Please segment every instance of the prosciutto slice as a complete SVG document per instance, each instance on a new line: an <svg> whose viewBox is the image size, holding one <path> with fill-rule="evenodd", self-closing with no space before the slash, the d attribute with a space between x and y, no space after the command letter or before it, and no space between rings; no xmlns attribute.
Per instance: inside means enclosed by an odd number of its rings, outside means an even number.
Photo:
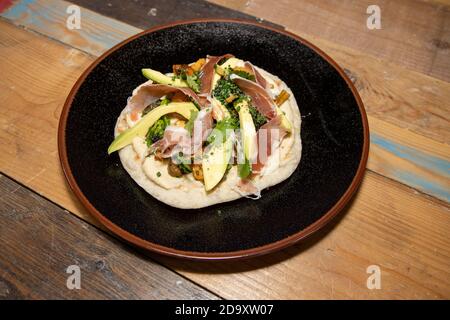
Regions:
<svg viewBox="0 0 450 320"><path fill-rule="evenodd" d="M281 116L278 115L260 127L257 133L258 151L258 155L257 162L252 164L252 173L259 173L266 163L269 157L278 146L282 139L288 132L281 126L282 120Z"/></svg>
<svg viewBox="0 0 450 320"><path fill-rule="evenodd" d="M275 105L274 105L273 101L266 90L260 85L254 82L240 77L232 76L231 78L240 89L247 95L251 97L253 106L263 115L269 120L275 118L277 114Z"/></svg>
<svg viewBox="0 0 450 320"><path fill-rule="evenodd" d="M192 135L192 141L193 153L194 153L201 149L203 143L207 138L210 133L213 126L212 108L201 109L195 120Z"/></svg>
<svg viewBox="0 0 450 320"><path fill-rule="evenodd" d="M181 127L173 126L169 126L165 129L163 138L152 144L151 148L154 150L159 150L160 154L163 158L167 158L172 156L172 154L180 152L184 154L190 155L192 151L191 144L191 138L189 132L185 129Z"/></svg>
<svg viewBox="0 0 450 320"><path fill-rule="evenodd" d="M154 150L158 150L163 158L167 158L177 153L181 152L185 155L190 155L195 153L200 150L201 151L202 146L209 134L213 125L212 114L211 109L203 109L199 111L194 124L192 135L183 127L173 126L166 127L163 138L152 144L151 148Z"/></svg>
<svg viewBox="0 0 450 320"><path fill-rule="evenodd" d="M203 66L200 72L200 79L201 83L200 96L210 96L211 92L213 88L212 87L214 75L214 68L217 63L224 58L230 58L234 56L230 54L224 54L226 55L218 56L208 56L208 60Z"/></svg>
<svg viewBox="0 0 450 320"><path fill-rule="evenodd" d="M236 185L233 189L237 192L242 196L255 200L257 200L261 198L261 192L258 188L251 180L246 178L247 179L239 179Z"/></svg>
<svg viewBox="0 0 450 320"><path fill-rule="evenodd" d="M200 105L201 105L200 99L195 92L188 88L172 87L174 86L159 84L155 84L147 82L137 88L133 93L132 97L128 101L127 107L130 112L141 112L149 105L162 97L166 95L171 94L181 93L190 98L195 102Z"/></svg>
<svg viewBox="0 0 450 320"><path fill-rule="evenodd" d="M267 82L263 76L260 73L254 66L253 64L247 61L244 64L246 68L251 69L251 70L254 76L255 74L255 79L256 83L260 85L262 88L266 89L267 87Z"/></svg>

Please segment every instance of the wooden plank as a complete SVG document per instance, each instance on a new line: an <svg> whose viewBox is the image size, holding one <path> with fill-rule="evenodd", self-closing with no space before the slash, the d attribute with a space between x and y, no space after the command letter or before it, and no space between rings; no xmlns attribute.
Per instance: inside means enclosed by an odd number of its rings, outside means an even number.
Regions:
<svg viewBox="0 0 450 320"><path fill-rule="evenodd" d="M430 74L436 74L441 75L441 78L446 79L450 76L450 12L450 6L448 6L446 10L447 10L446 19L442 22L441 33L440 38L432 40L432 45L437 48L432 64Z"/></svg>
<svg viewBox="0 0 450 320"><path fill-rule="evenodd" d="M44 38L19 29L0 20L0 51L3 58L0 62L0 69L4 75L0 83L0 142L2 153L0 160L0 170L55 202L60 203L69 202L65 208L71 211L78 211L81 206L72 194L60 190L54 186L64 186L63 190L67 189L65 179L59 161L57 147L57 131L58 121L65 99L76 79L87 66L91 63L93 58L77 50L66 47ZM83 217L92 222L89 214Z"/></svg>
<svg viewBox="0 0 450 320"><path fill-rule="evenodd" d="M357 86L370 115L414 131L438 141L450 143L450 110L449 106L450 96L450 84L418 73L409 71L394 64L383 61L347 47L319 38L306 34L301 30L292 29L293 33L298 33L314 43L328 53L339 63L348 70L350 75L357 81ZM102 16L83 8L83 30L70 31L64 28L67 16L65 12L68 2L51 0L20 0L12 7L0 14L17 25L23 26L68 44L83 51L96 55L110 48L114 44L140 31L126 26L122 23ZM144 19L134 24L149 27L154 24L148 19ZM139 7L129 7L129 12L142 11Z"/></svg>
<svg viewBox="0 0 450 320"><path fill-rule="evenodd" d="M115 45L124 39L141 31L142 30L132 26L98 14L87 9L83 9L81 15L81 29L69 30L66 26L66 21L69 16L66 12L71 3L63 1L53 0L47 1L21 0L15 2L12 6L4 8L0 13L1 16L15 22L19 25L51 37L65 43L69 43L73 46L92 55L99 56L107 49Z"/></svg>
<svg viewBox="0 0 450 320"><path fill-rule="evenodd" d="M350 49L319 39L309 39L331 54L346 69L358 88L369 114L369 119L373 135L371 153L368 167L372 170L444 200L449 201L450 181L448 177L450 153L448 145L441 143L435 143L430 139L426 140L418 147L432 146L420 153L417 147L412 147L405 162L404 153L393 152L403 149L402 145L418 138L409 130L412 130L441 142L450 142L449 110L447 106L450 100L450 84L372 58ZM63 8L69 3L54 4L52 0L39 0L26 5L21 2L16 3L20 8L12 7L2 15L18 25L25 26L56 39L61 39L70 45L95 55L96 51L91 47L109 49L109 42L102 42L103 36L90 37L90 31L75 33L65 30L70 36L60 36L64 30L51 27L56 24L63 25L65 17ZM119 29L126 30L120 22L104 18L97 18L94 12L83 14L83 24L89 26L89 30L111 30L105 36ZM380 124L379 118L396 125L389 124L373 126L374 123ZM404 169L399 167L398 163L406 165ZM82 45L93 42L91 46ZM444 163L438 167L435 163ZM118 35L115 41L120 40ZM388 82L389 86L384 85Z"/></svg>
<svg viewBox="0 0 450 320"><path fill-rule="evenodd" d="M268 6L265 0L210 0L210 2L218 4L280 24L297 31L299 35L308 35L317 37L358 50L422 73L448 81L450 80L450 64L441 64L447 68L441 69L433 66L437 54L449 57L448 48L448 35L449 29L445 27L450 19L450 7L434 3L415 0L380 0L375 2L367 0L355 2L351 0L337 1L328 0L319 2L312 0L288 1L274 1ZM369 30L365 24L369 16L366 12L368 6L374 4L379 5L381 12L381 30Z"/></svg>
<svg viewBox="0 0 450 320"><path fill-rule="evenodd" d="M2 221L0 225L0 270L0 299L180 299L217 299L218 297L146 257L142 256L101 231L78 218L65 212L60 208L4 176L0 175L0 217ZM70 265L78 266L80 270L80 289L69 290L66 285L69 275L66 271Z"/></svg>
<svg viewBox="0 0 450 320"><path fill-rule="evenodd" d="M223 262L215 264L184 262L152 255L156 259L225 298L431 298L449 298L450 247L449 242L450 222L448 205L424 196L411 189L369 171L356 198L341 217L324 232L317 234L304 243L278 253L256 259L234 263ZM44 38L16 28L0 21L0 28L6 32L0 33L0 53L4 58L0 68L8 76L0 80L0 104L9 108L1 114L0 140L2 150L7 150L0 156L0 170L7 170L8 174L41 193L84 219L91 217L77 203L62 178L58 161L52 152L56 152L56 127L58 111L70 85L61 80L69 76L74 82L82 68L74 67L65 73L64 58L72 49ZM373 264L380 265L382 272L382 290L368 290L365 286L367 277L366 268ZM29 181L33 173L39 172L44 162L46 169L45 174ZM73 54L82 64L91 58L82 53ZM45 82L23 71L35 67L33 74L41 74ZM25 61L27 56L35 57L29 62Z"/></svg>
<svg viewBox="0 0 450 320"><path fill-rule="evenodd" d="M201 0L171 0L147 2L143 1L133 1L111 0L107 1L73 0L71 2L96 12L143 29L166 23L169 21L173 21L200 18L228 18L252 20L257 21L256 17L218 5ZM282 28L283 27L267 21L263 22L274 27Z"/></svg>
<svg viewBox="0 0 450 320"><path fill-rule="evenodd" d="M305 38L329 54L347 73L353 81L364 103L365 108L370 116L390 123L397 126L446 144L450 144L450 83L433 78L417 72L411 71L392 63L375 58L351 49L319 38L306 36ZM297 34L297 30L287 30Z"/></svg>
<svg viewBox="0 0 450 320"><path fill-rule="evenodd" d="M371 148L367 167L376 172L412 187L422 192L430 194L449 203L450 201L450 163L448 160L450 157L449 146L410 132L406 132L391 124L372 117L369 120L369 125L372 131L371 136Z"/></svg>
<svg viewBox="0 0 450 320"><path fill-rule="evenodd" d="M327 228L302 243L289 248L279 253L238 263L228 262L198 264L167 258L161 260L166 265L184 274L189 278L228 299L420 299L450 299L450 239L448 235L450 230L449 207L445 207L427 198L418 196L413 190L368 171L358 194L347 211ZM381 271L381 289L369 290L366 285L368 277L367 268L372 265L379 266Z"/></svg>

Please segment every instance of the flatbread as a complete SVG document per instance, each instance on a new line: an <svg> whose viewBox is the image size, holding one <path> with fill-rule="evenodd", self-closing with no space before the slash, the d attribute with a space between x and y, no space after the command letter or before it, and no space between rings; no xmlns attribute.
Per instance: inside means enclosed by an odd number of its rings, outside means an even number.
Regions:
<svg viewBox="0 0 450 320"><path fill-rule="evenodd" d="M153 155L147 156L147 147L143 138L135 137L132 144L119 150L119 155L122 165L135 182L153 197L173 207L185 209L192 209L205 207L220 203L231 201L246 196L237 187L239 181L237 166L233 166L220 183L211 192L206 192L203 183L195 180L192 174L186 174L179 178L171 177L167 171L167 164L160 161L155 160ZM252 180L257 189L262 190L286 180L296 169L300 161L302 148L300 135L301 119L299 108L292 92L282 80L264 70L256 67L268 83L277 86L271 92L274 96L277 91L286 90L290 95L289 99L280 107L292 124L293 128L292 132L284 137L279 147L279 157L276 152L270 156L260 175ZM115 137L119 134L119 128L126 120L127 109L124 109L118 118L115 130Z"/></svg>

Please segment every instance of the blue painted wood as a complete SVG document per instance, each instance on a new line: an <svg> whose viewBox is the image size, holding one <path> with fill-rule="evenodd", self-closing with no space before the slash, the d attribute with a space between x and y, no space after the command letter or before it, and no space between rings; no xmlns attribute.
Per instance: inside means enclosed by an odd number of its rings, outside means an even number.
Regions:
<svg viewBox="0 0 450 320"><path fill-rule="evenodd" d="M69 30L66 23L70 13L67 13L67 8L73 4L65 1L53 0L19 0L12 6L0 13L1 16L13 22L14 24L32 29L32 30L54 39L70 45L78 49L93 55L98 56L108 49L127 38L142 31L141 29L132 26L98 14L89 10L80 7L81 17L80 29Z"/></svg>
<svg viewBox="0 0 450 320"><path fill-rule="evenodd" d="M0 15L15 24L29 28L46 36L93 55L97 56L121 41L141 31L142 30L119 21L104 16L87 9L81 8L81 30L69 30L66 26L66 20L69 15L65 10L72 4L66 1L46 0L19 0L13 5L5 9ZM377 172L428 194L450 202L450 159L443 159L383 137L381 133L371 132L372 153L377 151L377 147L391 154L384 162L382 157L377 157L377 161L382 162L377 164ZM408 161L422 170L406 170L397 164L395 159ZM429 172L433 174L422 174L423 171Z"/></svg>
<svg viewBox="0 0 450 320"><path fill-rule="evenodd" d="M385 138L375 132L371 132L371 141L372 149L378 147L389 153L391 158L397 161L398 164L394 167L389 159L385 159L385 167L384 174L396 180L423 192L429 194L446 201L450 203L450 161L438 157L424 152L418 149L403 145L391 140ZM419 169L417 170L405 169L401 164L400 159L406 161Z"/></svg>

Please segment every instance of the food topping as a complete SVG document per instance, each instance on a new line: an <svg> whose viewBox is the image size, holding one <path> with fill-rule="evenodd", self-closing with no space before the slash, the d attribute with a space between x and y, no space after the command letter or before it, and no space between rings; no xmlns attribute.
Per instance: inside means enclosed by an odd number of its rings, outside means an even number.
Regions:
<svg viewBox="0 0 450 320"><path fill-rule="evenodd" d="M196 180L203 181L204 179L203 175L202 166L199 164L193 164L192 167L192 171L193 175Z"/></svg>
<svg viewBox="0 0 450 320"><path fill-rule="evenodd" d="M274 101L278 107L279 106L280 106L289 99L290 95L287 91L283 89L280 93L275 99Z"/></svg>
<svg viewBox="0 0 450 320"><path fill-rule="evenodd" d="M265 173L261 171L269 157L287 133L293 129L280 107L291 95L284 89L274 100L266 89L268 83L255 66L227 54L222 56L209 56L190 64L174 64L172 68L173 74L165 75L153 69L142 69L143 75L152 80L138 87L134 92L127 105L127 118L134 122L133 126L118 135L108 150L109 154L129 144L134 137L140 137L148 156L143 158L144 169L151 173L151 177L161 178L155 182L165 188L177 185L178 178L191 173L194 179L203 182L208 193L221 182L233 166L237 166L237 174L240 179L239 192L258 193L252 180L255 175ZM258 155L258 141L267 141L267 155L262 157ZM163 184L166 179L170 180L171 184ZM167 165L167 172L160 169ZM269 129L277 129L273 134Z"/></svg>

